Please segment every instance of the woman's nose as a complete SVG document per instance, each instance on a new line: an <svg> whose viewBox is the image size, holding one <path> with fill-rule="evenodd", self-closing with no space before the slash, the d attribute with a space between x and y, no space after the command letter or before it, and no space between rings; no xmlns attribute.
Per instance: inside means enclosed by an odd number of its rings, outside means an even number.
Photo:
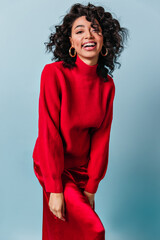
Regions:
<svg viewBox="0 0 160 240"><path fill-rule="evenodd" d="M87 32L86 30L85 38L93 38L93 36L90 30L88 30Z"/></svg>

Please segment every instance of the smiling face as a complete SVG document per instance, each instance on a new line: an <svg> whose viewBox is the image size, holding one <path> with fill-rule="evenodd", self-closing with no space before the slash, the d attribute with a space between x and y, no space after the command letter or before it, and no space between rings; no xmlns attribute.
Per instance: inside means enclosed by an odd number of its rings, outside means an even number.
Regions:
<svg viewBox="0 0 160 240"><path fill-rule="evenodd" d="M71 31L71 37L69 37L71 44L72 47L74 47L78 55L82 60L90 65L93 65L97 63L98 61L99 54L102 48L103 44L103 39L102 30L97 20L95 18L96 24L96 29L92 28L91 26L91 22L87 21L85 16L80 16L82 17L77 18L73 23ZM97 32L97 28L98 26L98 30Z"/></svg>

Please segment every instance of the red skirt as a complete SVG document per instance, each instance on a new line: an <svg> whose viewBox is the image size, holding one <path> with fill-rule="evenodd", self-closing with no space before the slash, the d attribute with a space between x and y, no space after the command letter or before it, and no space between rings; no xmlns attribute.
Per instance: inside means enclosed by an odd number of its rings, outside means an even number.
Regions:
<svg viewBox="0 0 160 240"><path fill-rule="evenodd" d="M87 197L83 192L88 179L87 170L87 165L83 165L85 166L71 168L69 169L65 169L62 175L62 181L64 189L65 211L65 217L66 221L62 221L61 219L55 217L55 216L50 210L48 205L49 199L49 193L45 191L43 186L43 212L42 235L42 240L105 240L105 229L99 217L95 211L95 204L93 210L91 207L89 201Z"/></svg>

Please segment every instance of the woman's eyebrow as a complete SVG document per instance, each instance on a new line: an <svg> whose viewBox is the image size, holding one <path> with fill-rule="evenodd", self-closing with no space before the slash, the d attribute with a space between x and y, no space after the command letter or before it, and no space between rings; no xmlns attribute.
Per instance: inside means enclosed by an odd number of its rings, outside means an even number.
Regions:
<svg viewBox="0 0 160 240"><path fill-rule="evenodd" d="M78 25L74 28L76 29L78 27L86 27L83 25Z"/></svg>
<svg viewBox="0 0 160 240"><path fill-rule="evenodd" d="M86 27L83 25L78 25L73 29L75 29L79 27ZM95 23L97 24L94 24L94 26L100 27L99 24Z"/></svg>

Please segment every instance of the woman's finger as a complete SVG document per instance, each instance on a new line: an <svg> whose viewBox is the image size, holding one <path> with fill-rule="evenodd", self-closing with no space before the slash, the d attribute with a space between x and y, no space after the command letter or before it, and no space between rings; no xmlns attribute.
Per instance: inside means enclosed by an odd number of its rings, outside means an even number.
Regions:
<svg viewBox="0 0 160 240"><path fill-rule="evenodd" d="M93 202L93 209L95 212L95 199Z"/></svg>
<svg viewBox="0 0 160 240"><path fill-rule="evenodd" d="M61 220L65 221L65 219L62 215L62 211L58 211L57 213L57 217Z"/></svg>
<svg viewBox="0 0 160 240"><path fill-rule="evenodd" d="M63 203L62 212L64 219L65 217L65 203Z"/></svg>
<svg viewBox="0 0 160 240"><path fill-rule="evenodd" d="M95 198L94 200L95 195L93 194L87 193L89 192L84 191L84 195L85 195L92 209L95 210Z"/></svg>
<svg viewBox="0 0 160 240"><path fill-rule="evenodd" d="M60 218L61 218L61 213L60 215L59 211L56 211L50 208L50 210L54 216L55 219Z"/></svg>
<svg viewBox="0 0 160 240"><path fill-rule="evenodd" d="M53 210L50 209L50 210L54 216L55 219L57 219L57 212Z"/></svg>

